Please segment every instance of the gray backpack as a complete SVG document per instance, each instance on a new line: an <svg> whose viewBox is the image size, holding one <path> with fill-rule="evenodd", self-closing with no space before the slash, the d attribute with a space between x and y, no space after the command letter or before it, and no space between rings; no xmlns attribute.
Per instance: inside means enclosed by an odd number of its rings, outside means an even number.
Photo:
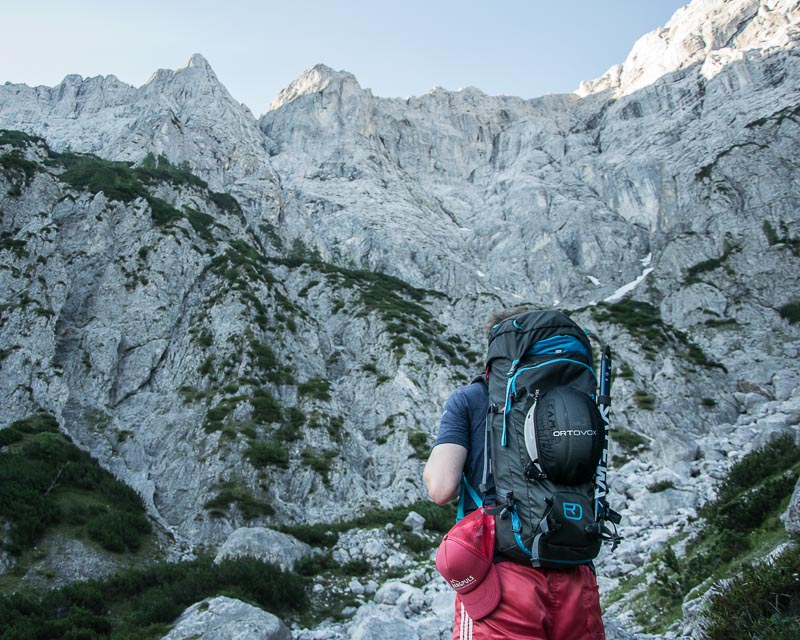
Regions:
<svg viewBox="0 0 800 640"><path fill-rule="evenodd" d="M591 347L586 334L575 322L559 311L530 311L513 316L496 325L490 332L486 371L490 406L487 418L483 490L487 489L489 475L493 476L497 502L487 508L496 518L496 550L507 558L539 567L559 568L589 563L598 555L603 540L612 541L614 548L620 539L615 530L621 516L609 508L606 501L606 468L610 375L610 350L604 351L599 398L598 379L593 368Z"/></svg>

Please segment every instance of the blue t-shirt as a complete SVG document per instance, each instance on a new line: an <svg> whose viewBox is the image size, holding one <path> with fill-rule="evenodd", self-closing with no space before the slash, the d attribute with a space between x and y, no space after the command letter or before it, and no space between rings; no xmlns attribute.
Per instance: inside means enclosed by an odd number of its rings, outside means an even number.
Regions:
<svg viewBox="0 0 800 640"><path fill-rule="evenodd" d="M456 389L447 400L441 420L438 434L434 446L446 443L458 444L466 448L468 452L464 470L467 480L480 496L479 487L482 481L484 460L484 449L486 420L489 404L487 385L477 382L473 383ZM469 513L478 507L467 492L465 496L464 512Z"/></svg>

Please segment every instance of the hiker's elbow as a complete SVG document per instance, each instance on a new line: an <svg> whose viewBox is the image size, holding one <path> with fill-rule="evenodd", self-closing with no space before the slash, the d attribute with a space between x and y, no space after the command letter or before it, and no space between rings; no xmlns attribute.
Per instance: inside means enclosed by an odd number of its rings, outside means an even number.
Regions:
<svg viewBox="0 0 800 640"><path fill-rule="evenodd" d="M466 454L466 449L457 445L444 444L433 448L423 473L423 480L431 500L440 505L444 505L457 497L460 490L461 475Z"/></svg>
<svg viewBox="0 0 800 640"><path fill-rule="evenodd" d="M454 499L458 496L458 485L454 488L448 485L447 486L440 482L432 481L426 483L426 485L430 499L438 505L444 505Z"/></svg>
<svg viewBox="0 0 800 640"><path fill-rule="evenodd" d="M432 480L430 482L426 482L425 485L428 489L428 495L437 505L444 505L457 497L458 493L458 484L454 490L450 485L445 486L443 483Z"/></svg>

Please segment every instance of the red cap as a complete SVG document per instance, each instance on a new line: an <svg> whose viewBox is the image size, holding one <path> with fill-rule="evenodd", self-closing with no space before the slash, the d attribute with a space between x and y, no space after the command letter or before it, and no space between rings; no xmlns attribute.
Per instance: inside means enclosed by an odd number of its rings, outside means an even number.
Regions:
<svg viewBox="0 0 800 640"><path fill-rule="evenodd" d="M436 565L439 572L456 591L467 612L472 619L477 620L489 615L498 605L502 593L499 578L493 562L495 531L494 517L485 513L483 509L478 509L461 519L444 537L438 549L436 557Z"/></svg>

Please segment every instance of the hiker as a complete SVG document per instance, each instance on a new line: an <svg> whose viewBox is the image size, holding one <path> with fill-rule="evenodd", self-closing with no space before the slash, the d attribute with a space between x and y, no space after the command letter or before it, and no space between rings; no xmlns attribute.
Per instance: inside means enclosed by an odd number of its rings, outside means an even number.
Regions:
<svg viewBox="0 0 800 640"><path fill-rule="evenodd" d="M492 542L491 549L480 548L483 528L490 528L494 540L494 518L474 513L483 501L474 487L481 487L487 502L492 502L494 487L492 481L484 482L484 441L489 398L487 385L476 380L472 383L456 389L446 402L437 437L424 470L423 478L430 497L437 504L444 505L459 496L459 516L471 514L479 519L468 517L459 522L475 521L468 525L473 528L460 540L449 540L449 554L443 559L437 554L437 567L456 590L453 640L510 638L522 640L596 640L605 638L596 580L591 563L563 568L536 568L529 562L515 561L497 552ZM494 315L488 324L487 333L505 319L523 312L520 308ZM447 535L452 537L459 524Z"/></svg>

